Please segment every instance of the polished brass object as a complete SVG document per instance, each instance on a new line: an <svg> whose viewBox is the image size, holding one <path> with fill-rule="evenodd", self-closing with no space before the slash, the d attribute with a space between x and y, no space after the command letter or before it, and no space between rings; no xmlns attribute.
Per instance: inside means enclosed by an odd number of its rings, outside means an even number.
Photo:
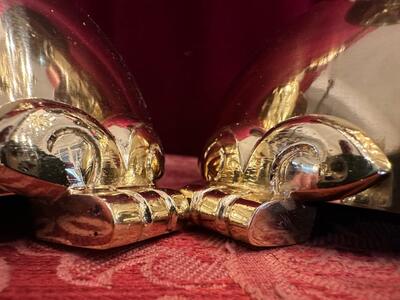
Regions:
<svg viewBox="0 0 400 300"><path fill-rule="evenodd" d="M398 185L399 173L399 157L400 141L398 137L400 104L398 100L399 89L397 82L400 59L400 27L399 22L400 2L396 0L372 1L354 1L337 0L322 2L297 22L266 48L233 88L227 98L224 112L221 116L221 126L235 128L237 124L247 124L262 134L283 122L297 116L307 116L313 114L334 116L349 121L364 132L385 154L392 166L386 179L366 190L350 197L342 197L334 202L351 205L395 212L400 212L400 198ZM256 138L247 131L240 131L240 142Z"/></svg>
<svg viewBox="0 0 400 300"><path fill-rule="evenodd" d="M189 187L182 192L192 197L192 221L224 234L257 246L273 246L290 244L305 240L311 231L314 213L312 201L332 201L336 203L400 212L400 202L398 190L400 143L398 138L400 105L397 79L400 68L400 29L399 25L400 1L353 1L338 0L322 2L267 47L229 93L221 118L221 129L210 139L200 160L204 177L208 183L206 187Z"/></svg>
<svg viewBox="0 0 400 300"><path fill-rule="evenodd" d="M370 26L375 26L390 25L399 23L400 15L400 0L381 0L379 1L357 1L349 12L347 16L347 20L351 23L359 25Z"/></svg>
<svg viewBox="0 0 400 300"><path fill-rule="evenodd" d="M178 229L181 221L187 220L255 246L282 246L304 241L310 236L316 212L312 201L333 201L345 204L400 212L398 180L399 176L399 110L397 72L400 62L398 47L400 40L398 22L399 2L391 0L364 3L344 0L324 1L319 4L284 36L267 48L229 94L221 120L222 127L208 143L201 160L203 175L207 182L206 186L186 186L180 192L155 188L154 183L163 173L163 154L160 142L153 130L142 98L130 74L125 70L118 57L99 36L98 30L86 16L82 18L63 7L67 4L42 1L1 1L0 20L0 194L10 193L28 196L32 204L38 238L73 246L102 249L123 245L161 235Z"/></svg>
<svg viewBox="0 0 400 300"><path fill-rule="evenodd" d="M118 55L99 37L98 29L87 16L80 18L57 2L57 7L47 1L29 1L24 4L18 1L2 1L0 21L0 189L7 193L21 194L30 198L35 219L37 237L44 240L75 246L103 249L122 245L153 237L176 230L179 226L178 217L185 217L189 207L187 199L175 191L156 189L154 183L163 173L164 158L160 142L151 127L144 103L131 76L119 61Z"/></svg>
<svg viewBox="0 0 400 300"><path fill-rule="evenodd" d="M289 245L305 241L310 236L316 213L315 209L290 199L269 199L268 196L257 193L250 195L246 187L242 189L231 187L222 182L218 184L211 184L207 187L201 186L188 186L181 190L184 195L191 199L190 214L190 219L192 223L202 226L251 245L261 247Z"/></svg>
<svg viewBox="0 0 400 300"><path fill-rule="evenodd" d="M256 246L274 246L291 244L303 241L308 238L312 228L315 212L307 203L314 201L327 201L353 195L376 183L390 172L391 165L386 156L369 137L352 124L336 117L324 115L307 115L286 120L264 133L262 127L256 127L249 124L228 126L223 129L210 142L202 159L203 174L208 183L208 187L186 188L182 192L192 198L191 207L191 219L196 223Z"/></svg>

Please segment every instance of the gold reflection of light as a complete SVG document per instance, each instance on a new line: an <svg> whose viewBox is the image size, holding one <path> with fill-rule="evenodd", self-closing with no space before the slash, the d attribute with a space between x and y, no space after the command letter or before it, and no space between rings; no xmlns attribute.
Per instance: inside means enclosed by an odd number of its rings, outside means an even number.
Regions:
<svg viewBox="0 0 400 300"><path fill-rule="evenodd" d="M68 104L83 110L99 120L104 119L104 102L98 88L86 73L71 58L67 41L63 35L55 29L48 20L23 7L15 6L8 9L1 17L0 34L0 99L0 104L26 98L43 98Z"/></svg>
<svg viewBox="0 0 400 300"><path fill-rule="evenodd" d="M326 54L314 60L301 72L292 79L282 86L276 87L270 95L268 95L259 113L259 118L262 122L264 129L268 130L275 126L281 122L286 120L289 118L294 116L294 112L300 99L301 92L300 87L305 74L315 71L325 66L345 50L344 45L326 52Z"/></svg>
<svg viewBox="0 0 400 300"><path fill-rule="evenodd" d="M261 217L262 223L254 223L263 204L281 203L287 200L299 199L308 201L314 198L320 200L335 199L345 191L349 194L356 193L367 185L390 172L391 166L385 154L365 135L343 120L321 115L320 119L316 115L305 118L300 117L289 122L284 122L300 113L304 99L302 89L306 88L308 82L318 76L320 71L345 50L345 46L340 46L311 61L306 67L294 74L285 82L276 88L266 97L258 115L265 134L256 141L249 150L240 147L240 143L246 141L258 126L258 122L237 124L225 127L209 145L203 156L203 175L208 182L207 186L199 190L184 191L193 194L193 214L197 213L199 217L193 218L194 222L213 229L224 234L249 243L259 244L251 240L252 232L260 238L260 244L279 245L291 243L292 239L286 240L285 234L272 222L270 228L268 222L272 221L276 212L272 210ZM349 145L357 150L347 153L344 145ZM313 219L306 211L303 221ZM249 157L242 165L240 157ZM284 206L282 213L292 208ZM297 209L299 214L304 213Z"/></svg>
<svg viewBox="0 0 400 300"><path fill-rule="evenodd" d="M299 96L300 88L300 81L302 78L304 73L300 73L296 78L289 82L285 85L281 87L277 87L267 99L263 105L260 114L260 119L262 120L264 129L268 130L276 125L292 116L293 111L296 106L296 102Z"/></svg>
<svg viewBox="0 0 400 300"><path fill-rule="evenodd" d="M348 13L346 17L347 21L353 24L365 26L378 26L398 24L400 20L400 0L372 0L370 1L357 1L353 6Z"/></svg>
<svg viewBox="0 0 400 300"><path fill-rule="evenodd" d="M56 48L48 47L48 58L52 63L55 69L59 71L60 78L61 82L55 91L55 97L59 99L65 99L66 103L78 108L84 111L99 120L104 120L104 115L103 111L106 107L101 107L102 98L97 88L91 81L86 73L82 71L77 71L60 50Z"/></svg>
<svg viewBox="0 0 400 300"><path fill-rule="evenodd" d="M330 50L330 51L321 57L314 60L311 63L306 70L309 71L311 71L317 69L326 65L332 61L334 59L347 48L343 47L345 46L342 46L335 49Z"/></svg>
<svg viewBox="0 0 400 300"><path fill-rule="evenodd" d="M100 80L107 78L106 70L113 72L119 68L118 64L105 55L93 56L92 50L86 46L92 37L85 40L86 32L71 32L69 26L55 22L56 16L43 15L22 5L14 5L12 0L0 15L0 127L1 138L0 151L0 185L15 193L32 197L36 221L41 224L37 234L41 239L80 247L107 248L123 245L167 233L178 228L177 216L187 216L189 207L188 199L177 192L154 189L154 181L162 175L164 160L161 146L157 137L150 126L139 119L132 119L140 112L133 110L137 103L130 102L133 108L128 107L122 113L117 109L123 105L120 101L142 101L138 98L122 99L118 97L122 89L136 88L119 79L108 86L99 85ZM107 44L102 46L106 49L96 48L96 53L108 54ZM96 68L99 64L108 66L104 68ZM76 42L74 36L80 36Z"/></svg>

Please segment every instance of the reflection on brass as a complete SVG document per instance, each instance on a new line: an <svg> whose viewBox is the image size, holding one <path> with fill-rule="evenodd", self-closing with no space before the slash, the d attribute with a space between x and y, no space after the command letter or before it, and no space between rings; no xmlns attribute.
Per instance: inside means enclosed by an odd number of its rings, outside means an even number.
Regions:
<svg viewBox="0 0 400 300"><path fill-rule="evenodd" d="M315 209L289 199L279 199L271 200L268 196L261 193L256 193L250 196L246 187L238 188L230 187L222 182L220 183L210 183L208 187L190 186L182 189L182 193L192 199L190 207L192 222L236 239L250 244L254 246L278 246L294 244L306 240L310 235L315 215Z"/></svg>
<svg viewBox="0 0 400 300"><path fill-rule="evenodd" d="M210 141L203 157L203 174L210 183L217 182L225 188L234 189L226 194L236 194L238 189L253 196L261 184L272 189L272 195L266 194L265 199L289 197L295 201L312 200L327 200L342 204L396 212L400 212L400 192L399 183L400 158L399 118L400 106L398 81L400 66L400 27L399 23L400 1L354 1L337 0L321 3L318 8L319 19L312 12L292 27L290 33L281 36L272 47L266 48L229 96L227 111L234 111L231 116L222 116L221 124L226 125ZM332 131L321 130L317 135L308 129L294 132L284 129L281 141L298 140L290 146L282 142L283 159L275 152L269 137L280 128L300 118L311 120L315 118L334 118ZM333 148L342 150L323 163L321 157L330 158L327 144L338 144ZM307 167L307 176L287 175L296 174L292 161L298 166ZM271 70L275 70L274 85L266 80ZM358 188L346 190L350 187L348 179L353 187L358 184ZM325 189L312 189L315 184ZM313 120L307 127L316 125ZM338 138L343 133L347 138ZM329 179L324 183L321 178ZM311 190L303 189L307 185ZM376 181L380 176L383 180Z"/></svg>
<svg viewBox="0 0 400 300"><path fill-rule="evenodd" d="M0 105L12 100L23 98L38 97L49 99L54 99L81 109L99 120L104 119L104 110L108 108L103 105L103 100L98 87L92 83L89 74L83 70L76 67L68 52L67 40L60 37L61 33L43 16L21 6L12 6L2 15L0 29L1 40L0 47L1 54L0 77L1 86L0 95Z"/></svg>
<svg viewBox="0 0 400 300"><path fill-rule="evenodd" d="M261 136L253 128L237 127L224 128L211 142L202 159L204 177L208 180L208 186L204 188L186 188L182 192L192 199L191 206L191 218L196 223L256 246L274 246L291 244L305 240L310 234L315 213L314 209L305 205L308 201L321 200L328 201L355 194L373 185L390 172L391 165L386 156L369 137L349 122L335 117L323 115L308 115L300 117L292 118L279 124ZM247 139L254 137L250 146L241 148L240 144L247 133Z"/></svg>
<svg viewBox="0 0 400 300"><path fill-rule="evenodd" d="M161 235L179 228L178 217L184 215L188 209L188 201L181 195L172 191L166 191L149 187L142 188L94 189L87 189L77 192L72 190L65 195L54 199L35 199L34 212L36 216L37 230L37 236L45 240L75 246L101 249L119 246Z"/></svg>
<svg viewBox="0 0 400 300"><path fill-rule="evenodd" d="M229 95L226 109L231 115L221 115L222 128L211 138L201 159L203 175L208 183L206 187L189 187L182 192L193 199L191 205L193 222L251 244L273 246L293 243L306 239L313 223L313 208L308 204L313 201L330 201L348 205L400 212L399 185L400 155L399 118L400 106L398 81L400 66L400 52L399 1L354 1L337 0L321 2L318 7L318 14L312 12L296 24L260 55ZM264 238L253 239L255 235Z"/></svg>
<svg viewBox="0 0 400 300"><path fill-rule="evenodd" d="M320 57L311 61L310 65L304 70L307 71L314 71L319 70L317 69L325 66L338 56L341 53L345 50L345 47L344 46L340 46L340 47L332 49L327 53Z"/></svg>
<svg viewBox="0 0 400 300"><path fill-rule="evenodd" d="M372 1L357 1L347 15L347 20L351 23L358 25L367 26L377 26L398 24L400 20L400 0L382 0L376 1L370 0Z"/></svg>
<svg viewBox="0 0 400 300"><path fill-rule="evenodd" d="M269 94L260 111L259 118L262 122L262 128L266 131L272 128L281 122L286 120L289 118L298 114L300 110L299 108L304 100L300 86L305 76L320 69L328 64L342 52L344 51L345 47L341 46L330 51L324 55L314 60L305 68L291 80L287 82L282 86L275 88L271 94Z"/></svg>
<svg viewBox="0 0 400 300"><path fill-rule="evenodd" d="M14 193L30 197L34 212L37 238L74 246L103 249L122 245L157 236L175 230L179 227L178 217L186 218L189 208L188 200L178 192L154 188L154 183L163 173L164 158L160 142L149 124L142 99L129 75L117 61L117 55L97 38L96 28L87 18L76 24L63 18L65 13L58 7L53 7L45 2L33 2L29 7L16 4L12 1L4 3L0 18L0 185L1 193Z"/></svg>
<svg viewBox="0 0 400 300"><path fill-rule="evenodd" d="M267 98L261 110L260 117L263 123L263 127L265 130L269 130L292 115L294 110L296 106L296 102L299 97L300 89L299 83L304 75L304 73L301 73L293 80L289 82L285 85L277 88L272 92L271 96Z"/></svg>
<svg viewBox="0 0 400 300"><path fill-rule="evenodd" d="M333 201L344 204L400 212L399 194L400 154L398 83L400 32L398 22L398 1L359 1L335 0L321 2L318 6L318 19L314 15L292 30L287 39L283 37L260 57L262 63L244 77L246 81L231 96L231 120L209 142L201 160L202 173L207 182L207 186L187 186L179 192L154 188L154 183L163 173L163 154L160 142L151 127L143 101L130 75L118 61L118 56L98 39L97 28L87 19L67 18L60 1L55 8L46 2L29 1L29 6L4 0L0 16L0 194L13 193L30 197L37 227L36 234L41 239L74 246L103 249L122 245L157 236L178 229L181 220L188 220L255 246L280 246L304 241L310 234L316 213L311 201Z"/></svg>

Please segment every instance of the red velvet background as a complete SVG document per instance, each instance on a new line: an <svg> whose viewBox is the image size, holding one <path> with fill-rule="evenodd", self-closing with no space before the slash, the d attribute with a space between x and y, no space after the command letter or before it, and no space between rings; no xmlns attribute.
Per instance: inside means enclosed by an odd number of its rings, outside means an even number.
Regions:
<svg viewBox="0 0 400 300"><path fill-rule="evenodd" d="M155 128L161 138L167 153L192 154L199 154L207 138L214 132L218 116L223 109L221 103L231 83L271 38L311 7L318 0L198 0L194 1L180 0L109 0L105 1L91 0L73 0L76 7L87 11L100 26L123 57L129 68L134 74L150 110Z"/></svg>

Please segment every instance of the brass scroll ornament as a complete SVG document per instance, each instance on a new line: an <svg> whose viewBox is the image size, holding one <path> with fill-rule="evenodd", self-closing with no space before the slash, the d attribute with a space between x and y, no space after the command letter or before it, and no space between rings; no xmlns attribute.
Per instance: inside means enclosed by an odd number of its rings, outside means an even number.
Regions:
<svg viewBox="0 0 400 300"><path fill-rule="evenodd" d="M151 129L145 125L124 117L107 120L107 128L80 110L57 102L39 99L17 101L3 106L0 111L0 142L1 166L0 186L9 191L30 197L33 205L38 238L69 245L94 248L108 248L127 244L176 230L178 225L178 216L186 213L188 205L187 200L177 192L155 189L152 180L160 176L163 162L162 154L158 142L153 137ZM113 137L112 132L120 137L125 137L128 144L121 144Z"/></svg>
<svg viewBox="0 0 400 300"><path fill-rule="evenodd" d="M80 247L103 249L132 243L176 230L183 221L189 221L256 246L272 246L293 244L308 239L314 222L315 209L306 203L318 200L333 200L353 195L371 186L391 172L391 165L385 155L371 139L356 127L340 118L319 114L291 118L296 112L296 103L301 94L300 82L306 74L329 62L344 50L340 47L304 69L284 85L279 86L262 106L258 121L248 121L225 127L209 142L201 162L207 186L189 186L177 191L158 189L153 182L163 174L164 158L160 142L151 127L140 95L129 74L124 71L112 50L92 37L98 33L89 30L91 22L87 18L76 28L62 18L63 12L44 1L30 1L30 7L5 0L0 21L0 193L12 193L28 196L32 204L38 239Z"/></svg>
<svg viewBox="0 0 400 300"><path fill-rule="evenodd" d="M226 127L210 141L202 159L203 174L209 184L205 187L188 187L181 191L192 199L190 214L193 222L256 246L275 246L292 244L306 240L310 234L315 214L314 208L307 206L307 202L333 200L353 195L369 187L387 175L391 169L391 165L385 155L370 138L357 128L348 122L339 118L325 115L307 115L290 119L280 123L265 133L259 127L248 124Z"/></svg>
<svg viewBox="0 0 400 300"><path fill-rule="evenodd" d="M37 238L68 245L101 249L119 246L160 235L178 229L178 216L184 217L188 207L187 199L178 192L154 188L154 181L163 174L164 158L160 142L150 125L143 100L130 76L119 62L117 54L99 38L98 29L87 16L79 19L76 12L64 10L61 2L56 6L46 1L30 1L26 6L16 1L1 1L0 35L0 194L11 193L28 196L32 204Z"/></svg>

